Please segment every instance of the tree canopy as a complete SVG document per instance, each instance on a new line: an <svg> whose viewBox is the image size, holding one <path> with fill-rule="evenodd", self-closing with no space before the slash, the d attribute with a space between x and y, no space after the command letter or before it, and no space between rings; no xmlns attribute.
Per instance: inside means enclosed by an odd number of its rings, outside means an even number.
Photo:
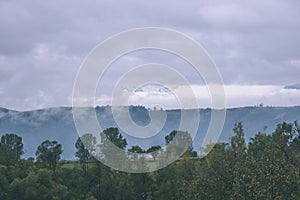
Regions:
<svg viewBox="0 0 300 200"><path fill-rule="evenodd" d="M39 162L47 165L49 169L53 170L55 172L58 162L63 151L62 149L62 145L60 144L56 141L55 140L53 141L45 140L47 141L43 141L38 147L36 153L38 163Z"/></svg>
<svg viewBox="0 0 300 200"><path fill-rule="evenodd" d="M214 199L300 199L300 129L298 123L280 123L271 133L266 133L266 129L258 133L246 143L243 126L240 122L235 124L232 131L233 135L228 143L224 142L207 145L207 149L202 150L208 153L205 157L192 158L186 153L182 157L166 167L153 172L137 174L124 173L108 167L96 160L91 158L91 154L87 154L86 147L82 146L83 142L93 147L98 145L105 145L109 138L126 151L139 153L145 151L137 144L126 150L127 141L116 128L104 130L101 134L108 135L107 140L102 140L100 144L97 144L92 134L87 134L78 139L75 145L77 149L75 155L80 159L91 162L89 168L81 168L81 161L60 161L61 167L54 167L50 160L54 160L56 166L59 161L62 148L57 141L43 141L37 151L37 163L31 158L26 159L20 157L20 150L17 162L0 164L0 199L7 200L16 199L20 200L39 199L58 199L93 200L98 199L105 200L114 199L118 200L125 199L140 200L145 199L149 200L154 199L162 200L167 199L185 200ZM11 146L9 141L19 141L15 144L20 144L20 138L14 136L4 135L1 141L2 146ZM166 139L171 145L181 141L174 138L180 131L170 132ZM169 149L153 146L147 150L148 153L157 152L165 152ZM179 138L189 140L188 133L182 130ZM151 161L143 165L135 167L151 167ZM0 151L0 159L6 156L5 151ZM162 154L155 155L157 160L161 159ZM152 158L144 157L153 162Z"/></svg>
<svg viewBox="0 0 300 200"><path fill-rule="evenodd" d="M23 148L22 138L15 134L12 133L8 134L2 135L0 142L0 155L1 153L0 160L0 164L9 165L13 164L20 159L21 155L24 153Z"/></svg>

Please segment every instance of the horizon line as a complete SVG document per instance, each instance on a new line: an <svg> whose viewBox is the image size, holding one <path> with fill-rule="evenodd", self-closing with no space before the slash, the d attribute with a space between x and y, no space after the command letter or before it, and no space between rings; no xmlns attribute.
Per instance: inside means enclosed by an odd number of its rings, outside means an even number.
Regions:
<svg viewBox="0 0 300 200"><path fill-rule="evenodd" d="M223 108L218 109L220 108L203 107L193 108L171 108L169 109L157 108L157 111L162 110L166 111L179 110L193 110L198 109L203 110L207 109L220 110L228 110L242 108L287 108L300 107L300 104L292 105L271 105L257 104L255 105L236 106L232 106ZM57 106L52 106L40 108L28 109L24 109L24 110L12 108L4 107L0 106L0 109L3 109L18 112L27 112L39 110L55 109L60 108L68 108L72 109L74 107L70 105L59 105ZM150 108L143 105L125 105L121 107L129 107L133 106L134 107L143 107L147 109L148 110L155 110L155 107ZM104 107L113 107L110 105L96 105L91 108ZM91 106L87 106L85 107L81 107L79 108L84 108L89 107Z"/></svg>

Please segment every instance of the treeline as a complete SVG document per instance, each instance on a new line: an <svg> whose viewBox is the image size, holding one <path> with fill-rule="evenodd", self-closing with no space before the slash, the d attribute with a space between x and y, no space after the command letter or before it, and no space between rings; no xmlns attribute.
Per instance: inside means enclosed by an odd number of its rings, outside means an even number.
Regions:
<svg viewBox="0 0 300 200"><path fill-rule="evenodd" d="M59 163L62 150L62 145L55 141L44 141L37 147L36 158L23 159L20 157L24 154L22 138L15 134L6 134L1 137L0 146L0 199L29 199L48 199L128 199L149 199L192 199L300 199L300 128L297 122L293 123L280 123L273 133L258 132L246 145L242 123L237 123L233 129L234 134L229 143L210 144L205 148L200 150L200 155L205 154L213 147L211 151L203 158L197 155L190 145L184 154L174 163L160 170L148 173L133 174L117 171L107 167L93 157L86 148L86 144L91 145L91 149L97 142L92 134L87 134L78 139L75 145L77 150L75 156L80 160L76 162ZM118 147L125 150L127 146L127 141L119 132L117 128L108 128L101 133L101 137L105 136ZM156 145L145 150L138 146L133 146L127 151L139 153L146 152L151 154L153 160L160 158L160 152L169 151ZM165 137L165 143L169 144L179 133L188 142L191 138L187 132L174 131ZM192 155L196 159L189 159Z"/></svg>

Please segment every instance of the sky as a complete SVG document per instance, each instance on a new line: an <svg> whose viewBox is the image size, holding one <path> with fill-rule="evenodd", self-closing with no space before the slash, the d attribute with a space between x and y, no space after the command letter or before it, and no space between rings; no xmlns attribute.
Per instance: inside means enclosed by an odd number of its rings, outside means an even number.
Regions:
<svg viewBox="0 0 300 200"><path fill-rule="evenodd" d="M0 0L0 107L18 110L29 110L47 107L64 106L71 106L73 86L81 64L94 47L111 36L130 29L148 27L158 27L176 30L192 38L202 45L215 63L223 79L226 98L226 107L250 106L262 103L266 105L279 106L289 106L300 105L300 2L296 0L255 0L251 1L235 0L197 0L183 1L165 0L159 1L127 0L121 1L109 0L93 1L55 0L51 1L23 0ZM186 77L195 93L199 107L207 107L211 106L211 100L203 79L195 74L192 66L174 55L164 52L152 50L147 50L126 55L111 65L100 82L95 99L95 103L101 105L110 104L113 87L118 81L122 75L134 67L151 62L162 63L173 67ZM173 94L147 85L146 89L136 89L128 101L132 104L141 104L151 107L159 104L168 109L180 107ZM184 94L184 86L177 86L171 89Z"/></svg>

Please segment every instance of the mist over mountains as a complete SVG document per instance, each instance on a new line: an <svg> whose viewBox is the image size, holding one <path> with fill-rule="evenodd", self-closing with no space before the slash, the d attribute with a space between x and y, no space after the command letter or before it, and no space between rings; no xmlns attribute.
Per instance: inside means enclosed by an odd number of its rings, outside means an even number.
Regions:
<svg viewBox="0 0 300 200"><path fill-rule="evenodd" d="M24 157L34 157L37 146L43 141L47 139L52 140L56 140L63 145L63 150L62 159L75 159L75 143L79 136L78 136L73 119L72 111L72 107L57 107L21 112L4 108L0 108L0 135L8 133L15 133L19 135L23 138L24 148L25 152ZM240 121L243 123L245 135L247 141L257 133L267 127L266 132L269 133L273 131L278 123L283 122L293 122L296 120L300 121L300 106L288 107L265 107L259 106L257 107L247 107L227 109L226 114L226 118L223 130L219 139L220 142L228 142L233 133L232 129L235 123ZM177 130L179 126L181 114L181 110L166 110L167 117L166 122L162 130L156 135L150 138L144 139L134 137L121 132L125 137L128 143L129 148L133 145L138 145L145 149L151 146L158 145L164 146L164 137L173 130ZM201 143L209 125L211 114L211 109L199 109L201 119L199 125L198 133L193 144L195 150L199 150ZM114 120L110 106L104 106L100 107L96 107L95 110L100 124L103 129L110 127L117 127L116 123ZM132 120L138 125L145 126L150 123L149 110L141 106L130 106L129 109ZM150 112L161 112L160 110L152 111Z"/></svg>

